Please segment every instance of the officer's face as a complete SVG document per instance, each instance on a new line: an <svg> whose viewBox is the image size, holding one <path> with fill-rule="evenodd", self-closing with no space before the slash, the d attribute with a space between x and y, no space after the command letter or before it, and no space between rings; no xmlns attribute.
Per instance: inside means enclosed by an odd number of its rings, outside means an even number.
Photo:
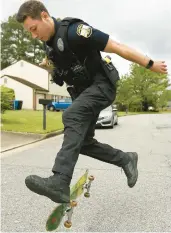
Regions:
<svg viewBox="0 0 171 233"><path fill-rule="evenodd" d="M34 19L28 16L25 20L24 23L24 27L27 31L31 33L33 38L36 38L40 40L45 41L49 40L50 38L54 33L54 25L53 21L50 17L46 12L42 12L41 15L41 19Z"/></svg>

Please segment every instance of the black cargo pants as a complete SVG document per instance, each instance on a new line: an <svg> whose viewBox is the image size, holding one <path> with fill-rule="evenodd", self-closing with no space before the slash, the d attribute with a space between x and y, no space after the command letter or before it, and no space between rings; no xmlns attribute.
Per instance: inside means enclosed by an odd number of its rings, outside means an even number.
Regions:
<svg viewBox="0 0 171 233"><path fill-rule="evenodd" d="M64 134L64 140L61 148L57 155L52 171L55 172L60 172L72 178L74 168L78 159L79 154L83 154L91 157L120 167L128 163L128 158L127 154L120 150L114 148L109 145L102 143L98 142L94 137L95 126L100 112L107 107L112 104L116 96L116 91L115 87L113 87L108 79L100 74L97 74L95 78L94 82L90 87L85 90L75 99L70 107L66 109L63 114ZM112 139L115 140L115 138Z"/></svg>

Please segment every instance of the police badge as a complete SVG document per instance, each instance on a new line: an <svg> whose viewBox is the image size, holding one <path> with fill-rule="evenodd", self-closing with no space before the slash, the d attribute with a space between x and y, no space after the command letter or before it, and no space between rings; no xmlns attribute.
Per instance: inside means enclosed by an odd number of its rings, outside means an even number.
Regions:
<svg viewBox="0 0 171 233"><path fill-rule="evenodd" d="M77 34L80 36L84 36L82 37L89 38L92 34L92 27L85 25L81 24L79 26L78 24L77 30Z"/></svg>
<svg viewBox="0 0 171 233"><path fill-rule="evenodd" d="M64 50L64 44L62 39L60 37L57 42L57 46L58 48L62 53Z"/></svg>

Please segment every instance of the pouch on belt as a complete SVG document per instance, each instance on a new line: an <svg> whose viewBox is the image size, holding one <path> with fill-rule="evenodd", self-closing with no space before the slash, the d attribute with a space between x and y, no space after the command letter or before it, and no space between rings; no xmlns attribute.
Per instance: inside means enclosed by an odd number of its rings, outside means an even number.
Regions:
<svg viewBox="0 0 171 233"><path fill-rule="evenodd" d="M113 86L116 86L117 81L120 80L119 74L117 70L113 64L111 60L110 56L106 56L106 57L101 59L101 64L104 71L106 75L109 79Z"/></svg>

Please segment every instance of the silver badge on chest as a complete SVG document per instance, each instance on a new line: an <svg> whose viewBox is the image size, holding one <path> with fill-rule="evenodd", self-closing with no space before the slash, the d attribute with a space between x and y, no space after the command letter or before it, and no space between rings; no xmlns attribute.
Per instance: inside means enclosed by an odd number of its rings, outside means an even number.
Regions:
<svg viewBox="0 0 171 233"><path fill-rule="evenodd" d="M57 46L58 48L62 53L64 50L64 44L62 39L60 37L57 42Z"/></svg>

